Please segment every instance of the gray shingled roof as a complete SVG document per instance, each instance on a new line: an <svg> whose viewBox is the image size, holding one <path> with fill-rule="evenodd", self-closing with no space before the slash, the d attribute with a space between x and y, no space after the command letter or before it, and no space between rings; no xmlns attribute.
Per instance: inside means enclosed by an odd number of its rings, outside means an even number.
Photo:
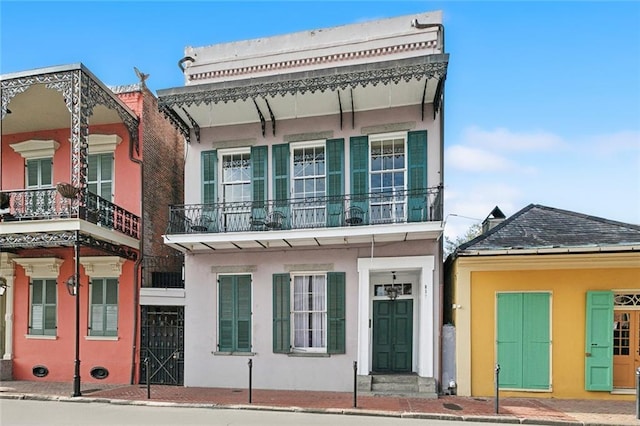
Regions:
<svg viewBox="0 0 640 426"><path fill-rule="evenodd" d="M559 248L629 246L640 246L640 226L610 220L569 211L534 204L530 204L485 233L466 243L459 246L457 250L458 255L468 254L479 251L500 250Z"/></svg>

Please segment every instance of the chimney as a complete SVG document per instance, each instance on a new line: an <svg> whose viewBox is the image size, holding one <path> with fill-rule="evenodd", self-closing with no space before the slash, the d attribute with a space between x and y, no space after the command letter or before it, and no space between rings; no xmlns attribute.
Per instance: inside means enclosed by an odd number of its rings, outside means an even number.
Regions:
<svg viewBox="0 0 640 426"><path fill-rule="evenodd" d="M484 220L482 223L482 233L485 233L503 221L506 217L502 211L496 206Z"/></svg>

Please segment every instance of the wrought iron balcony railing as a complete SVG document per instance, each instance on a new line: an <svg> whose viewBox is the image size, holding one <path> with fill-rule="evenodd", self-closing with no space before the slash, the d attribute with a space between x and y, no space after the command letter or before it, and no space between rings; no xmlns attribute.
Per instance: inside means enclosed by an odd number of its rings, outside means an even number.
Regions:
<svg viewBox="0 0 640 426"><path fill-rule="evenodd" d="M259 201L204 204L174 205L170 206L170 215L167 234L184 234L262 231L292 229L304 229L400 223L438 221L442 220L442 200L441 187L436 187L409 191L405 190L341 196L342 197L320 197Z"/></svg>
<svg viewBox="0 0 640 426"><path fill-rule="evenodd" d="M0 192L0 216L3 221L46 220L66 218L78 218L117 231L134 238L139 238L140 226L140 221L139 217L103 198L90 192L87 193L85 206L78 206L78 200L65 198L54 188L34 189Z"/></svg>

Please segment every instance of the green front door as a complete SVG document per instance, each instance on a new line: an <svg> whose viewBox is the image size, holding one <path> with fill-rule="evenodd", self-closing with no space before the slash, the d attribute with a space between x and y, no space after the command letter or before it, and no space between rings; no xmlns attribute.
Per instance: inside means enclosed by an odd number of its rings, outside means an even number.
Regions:
<svg viewBox="0 0 640 426"><path fill-rule="evenodd" d="M412 300L382 300L373 302L373 371L380 373L402 373L411 372L412 366L412 326L413 322L412 307Z"/></svg>

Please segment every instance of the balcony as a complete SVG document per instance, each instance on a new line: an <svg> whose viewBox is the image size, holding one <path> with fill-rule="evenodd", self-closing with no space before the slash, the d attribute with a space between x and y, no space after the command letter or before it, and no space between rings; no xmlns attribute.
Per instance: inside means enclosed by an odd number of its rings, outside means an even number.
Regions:
<svg viewBox="0 0 640 426"><path fill-rule="evenodd" d="M78 206L78 200L65 198L54 188L49 189L42 189L7 191L0 192L0 217L2 222L6 223L13 222L36 221L62 219L80 219L94 224L100 227L119 232L129 237L140 239L140 221L139 217L103 198L90 192L87 193L85 206Z"/></svg>
<svg viewBox="0 0 640 426"><path fill-rule="evenodd" d="M165 243L181 251L190 251L203 249L248 248L293 247L297 245L316 245L345 244L369 242L374 238L390 241L401 239L437 238L441 232L442 208L442 195L441 186L418 190L382 192L334 197L321 197L226 203L177 205L170 206L170 217Z"/></svg>

